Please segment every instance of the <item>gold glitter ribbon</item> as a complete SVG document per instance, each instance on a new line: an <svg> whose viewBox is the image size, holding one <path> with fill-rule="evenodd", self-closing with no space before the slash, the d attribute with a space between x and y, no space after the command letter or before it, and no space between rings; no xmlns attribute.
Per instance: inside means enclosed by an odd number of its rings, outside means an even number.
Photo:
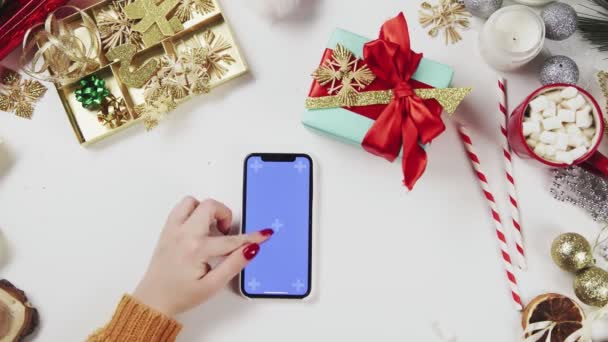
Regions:
<svg viewBox="0 0 608 342"><path fill-rule="evenodd" d="M26 32L23 42L23 53L21 57L24 72L33 77L41 80L64 84L74 82L100 67L98 60L101 50L101 41L99 32L93 19L83 11L73 6L64 6L51 13L43 24L35 25ZM67 10L74 11L82 18L77 25L70 25L64 20L57 18L57 12ZM81 29L83 28L89 39L80 39L75 30ZM43 29L39 30L42 25Z"/></svg>
<svg viewBox="0 0 608 342"><path fill-rule="evenodd" d="M333 96L315 97L308 97L306 100L306 109L322 109L344 107L355 107L382 104L389 104L393 98L393 90L384 90L382 91L374 91L360 92L353 99L354 102L350 102L350 106L345 102L343 98L337 95ZM454 113L459 105L470 92L472 88L420 88L414 90L416 95L422 99L436 99L446 112L450 114Z"/></svg>

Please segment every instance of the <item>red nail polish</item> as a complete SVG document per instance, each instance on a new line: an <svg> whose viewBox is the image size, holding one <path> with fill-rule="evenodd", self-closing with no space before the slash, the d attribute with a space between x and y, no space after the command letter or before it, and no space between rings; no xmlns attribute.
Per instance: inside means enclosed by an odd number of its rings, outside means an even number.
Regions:
<svg viewBox="0 0 608 342"><path fill-rule="evenodd" d="M264 229L260 231L260 235L261 234L266 237L272 236L274 234L274 230L269 228L265 229Z"/></svg>
<svg viewBox="0 0 608 342"><path fill-rule="evenodd" d="M257 243L254 243L249 245L243 250L243 254L244 256L247 260L251 260L256 256L259 251L260 247Z"/></svg>

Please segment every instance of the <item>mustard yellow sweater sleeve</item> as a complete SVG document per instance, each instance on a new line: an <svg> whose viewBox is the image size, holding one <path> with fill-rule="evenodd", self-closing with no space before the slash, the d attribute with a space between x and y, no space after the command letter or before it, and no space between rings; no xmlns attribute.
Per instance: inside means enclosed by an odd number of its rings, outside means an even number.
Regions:
<svg viewBox="0 0 608 342"><path fill-rule="evenodd" d="M124 295L115 311L112 320L103 328L99 330L89 337L87 342L173 342L181 330L182 326L176 321L150 308L128 295Z"/></svg>

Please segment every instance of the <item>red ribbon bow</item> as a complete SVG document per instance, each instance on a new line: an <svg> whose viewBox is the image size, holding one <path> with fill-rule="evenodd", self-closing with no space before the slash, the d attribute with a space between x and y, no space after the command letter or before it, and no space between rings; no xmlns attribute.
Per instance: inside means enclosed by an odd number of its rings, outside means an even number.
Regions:
<svg viewBox="0 0 608 342"><path fill-rule="evenodd" d="M404 16L402 12L398 16L388 21L382 26L379 39L368 43L364 47L364 60L373 73L382 81L388 85L387 89L393 89L394 97L392 101L378 116L362 142L362 146L369 152L383 157L392 162L397 158L402 147L402 166L404 177L404 185L411 190L426 169L427 161L426 151L419 145L429 143L446 129L440 117L442 110L441 106L434 100L423 100L414 94L414 88L429 88L429 86L411 79L417 68L423 55L411 51L408 27Z"/></svg>

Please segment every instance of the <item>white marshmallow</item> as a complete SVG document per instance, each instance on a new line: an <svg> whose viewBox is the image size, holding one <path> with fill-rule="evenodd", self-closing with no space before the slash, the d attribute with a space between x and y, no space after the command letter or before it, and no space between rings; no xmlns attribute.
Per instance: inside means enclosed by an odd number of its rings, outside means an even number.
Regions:
<svg viewBox="0 0 608 342"><path fill-rule="evenodd" d="M577 148L575 147L585 146L587 141L587 140L582 134L570 133L568 135L568 145Z"/></svg>
<svg viewBox="0 0 608 342"><path fill-rule="evenodd" d="M576 126L577 125L573 123L569 123L565 125L566 131L569 134L575 134L579 135L583 133L582 132L581 129Z"/></svg>
<svg viewBox="0 0 608 342"><path fill-rule="evenodd" d="M544 157L551 159L553 159L558 151L555 146L551 145L547 145L545 151L545 153Z"/></svg>
<svg viewBox="0 0 608 342"><path fill-rule="evenodd" d="M526 142L528 145L529 146L534 149L538 143L538 141L534 139L530 139L532 138L528 139L527 138Z"/></svg>
<svg viewBox="0 0 608 342"><path fill-rule="evenodd" d="M535 132L531 133L529 137L532 139L539 141L540 139L540 130L537 132Z"/></svg>
<svg viewBox="0 0 608 342"><path fill-rule="evenodd" d="M576 113L576 125L580 128L588 128L592 126L594 121L592 115L589 113L584 111L580 111Z"/></svg>
<svg viewBox="0 0 608 342"><path fill-rule="evenodd" d="M583 130L583 135L588 138L590 139L594 137L596 133L596 132L595 128L587 128Z"/></svg>
<svg viewBox="0 0 608 342"><path fill-rule="evenodd" d="M580 109L579 110L579 111L588 113L592 113L591 112L592 109L590 105L586 105Z"/></svg>
<svg viewBox="0 0 608 342"><path fill-rule="evenodd" d="M565 127L560 127L560 128L553 130L552 131L556 133L564 133L564 134L568 132L566 131Z"/></svg>
<svg viewBox="0 0 608 342"><path fill-rule="evenodd" d="M568 87L566 88L565 88L561 91L560 96L565 99L570 99L575 97L578 95L578 91L576 88L572 87Z"/></svg>
<svg viewBox="0 0 608 342"><path fill-rule="evenodd" d="M562 122L567 122L572 123L576 121L576 113L574 110L564 109L559 109L557 115L561 121Z"/></svg>
<svg viewBox="0 0 608 342"><path fill-rule="evenodd" d="M563 133L557 133L556 136L556 140L554 144L555 148L559 150L563 151L567 150L568 147L569 137L567 134Z"/></svg>
<svg viewBox="0 0 608 342"><path fill-rule="evenodd" d="M562 103L566 108L573 110L577 110L583 107L587 103L585 99L582 95L579 94L574 98L566 101Z"/></svg>
<svg viewBox="0 0 608 342"><path fill-rule="evenodd" d="M572 160L575 161L580 158L588 152L588 149L584 147L580 146L582 147L577 147L577 148L572 150L569 152L571 155Z"/></svg>
<svg viewBox="0 0 608 342"><path fill-rule="evenodd" d="M554 102L550 100L549 99L547 106L543 111L542 113L543 117L548 117L555 116L557 113L557 104Z"/></svg>
<svg viewBox="0 0 608 342"><path fill-rule="evenodd" d="M524 136L528 136L532 134L533 133L540 133L541 131L540 123L535 121L529 121L523 123L523 130Z"/></svg>
<svg viewBox="0 0 608 342"><path fill-rule="evenodd" d="M534 149L534 153L539 156L544 157L546 153L547 145L546 145L542 143L538 143L535 147Z"/></svg>
<svg viewBox="0 0 608 342"><path fill-rule="evenodd" d="M547 118L542 121L544 129L547 130L551 130L560 128L562 125L561 120L557 117L551 117Z"/></svg>
<svg viewBox="0 0 608 342"><path fill-rule="evenodd" d="M555 160L558 162L568 164L568 165L572 164L574 160L570 152L560 151L558 151L555 156Z"/></svg>
<svg viewBox="0 0 608 342"><path fill-rule="evenodd" d="M558 103L562 101L561 91L557 90L559 91L553 91L545 94L545 95L549 100L553 102Z"/></svg>
<svg viewBox="0 0 608 342"><path fill-rule="evenodd" d="M546 96L542 95L540 95L530 102L529 105L531 112L540 112L547 108L549 105L549 101Z"/></svg>
<svg viewBox="0 0 608 342"><path fill-rule="evenodd" d="M540 134L540 141L543 143L551 145L555 144L557 139L557 133L556 133L549 131L545 131Z"/></svg>
<svg viewBox="0 0 608 342"><path fill-rule="evenodd" d="M532 121L534 121L541 122L543 119L543 115L542 115L539 113L534 112L530 114L530 118L528 118Z"/></svg>

